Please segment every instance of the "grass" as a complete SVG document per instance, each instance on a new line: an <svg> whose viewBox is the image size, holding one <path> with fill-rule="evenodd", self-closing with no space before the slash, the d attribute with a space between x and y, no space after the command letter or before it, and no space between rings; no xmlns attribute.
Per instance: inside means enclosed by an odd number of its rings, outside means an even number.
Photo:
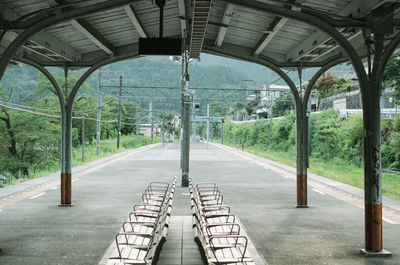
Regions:
<svg viewBox="0 0 400 265"><path fill-rule="evenodd" d="M133 135L128 136L122 135L121 140L120 149L117 149L116 142L118 141L114 139L101 140L101 151L99 156L96 155L96 142L94 141L90 144L85 144L85 161L82 161L82 147L80 146L73 148L72 153L72 167L76 166L105 157L113 154L122 152L126 151L142 146L147 145L152 143L150 137L139 136L138 138ZM29 176L21 176L13 177L15 176L8 177L7 181L4 185L4 187L14 185L31 179L40 177L48 175L56 172L60 170L58 159L57 161L54 161L53 165L33 171L31 171ZM154 138L154 142L160 142L159 136L158 138Z"/></svg>
<svg viewBox="0 0 400 265"><path fill-rule="evenodd" d="M350 164L346 161L339 159L335 159L326 161L310 157L310 166L309 171L316 174L332 179L357 187L363 189L364 187L364 171L361 166ZM296 152L293 150L287 152L268 150L263 150L256 147L246 148L242 150L277 162L279 162L296 168ZM384 173L382 175L382 194L397 200L400 200L400 175ZM241 148L233 144L226 143L228 145L237 148Z"/></svg>

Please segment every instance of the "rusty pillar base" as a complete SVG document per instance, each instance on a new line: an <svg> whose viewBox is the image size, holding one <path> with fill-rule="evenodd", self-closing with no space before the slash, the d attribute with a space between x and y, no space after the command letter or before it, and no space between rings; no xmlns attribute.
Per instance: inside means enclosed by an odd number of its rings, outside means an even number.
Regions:
<svg viewBox="0 0 400 265"><path fill-rule="evenodd" d="M296 208L309 208L309 206L307 204L307 175L303 174L298 174L297 177L297 204Z"/></svg>
<svg viewBox="0 0 400 265"><path fill-rule="evenodd" d="M59 206L72 206L72 178L71 173L61 173L61 202Z"/></svg>
<svg viewBox="0 0 400 265"><path fill-rule="evenodd" d="M364 249L362 249L361 248L360 253L366 257L390 257L393 255L388 251L383 249L380 251L376 252L372 251L368 251Z"/></svg>
<svg viewBox="0 0 400 265"><path fill-rule="evenodd" d="M383 251L382 236L382 204L377 204L365 203L365 250L368 252L374 252L378 253Z"/></svg>

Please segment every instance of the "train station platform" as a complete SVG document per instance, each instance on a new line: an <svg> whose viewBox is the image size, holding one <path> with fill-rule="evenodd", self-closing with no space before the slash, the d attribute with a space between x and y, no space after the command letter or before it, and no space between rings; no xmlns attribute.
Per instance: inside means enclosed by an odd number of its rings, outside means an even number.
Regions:
<svg viewBox="0 0 400 265"><path fill-rule="evenodd" d="M256 249L265 264L400 264L400 202L384 197L383 247L392 253L392 258L367 258L359 254L364 245L363 191L353 187L311 174L309 178L309 209L295 209L296 190L294 169L289 167L224 146L216 145L192 144L190 156L190 172L195 182L211 181L217 183L224 195L224 201L231 206L232 210L240 219ZM140 202L142 193L151 181L170 181L174 175L179 176L179 144L155 144L88 163L73 170L73 207L58 207L60 195L58 174L33 180L0 190L0 264L74 264L101 264L113 240L134 204ZM192 265L201 264L200 256L190 236L189 220L190 210L188 188L177 187L174 203L169 236L161 254L159 265L179 264ZM183 263L184 257L191 260Z"/></svg>

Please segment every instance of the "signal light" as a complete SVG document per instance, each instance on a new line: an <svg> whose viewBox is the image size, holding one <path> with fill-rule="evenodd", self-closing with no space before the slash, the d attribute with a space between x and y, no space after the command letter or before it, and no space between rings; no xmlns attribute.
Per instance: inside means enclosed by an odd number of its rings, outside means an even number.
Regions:
<svg viewBox="0 0 400 265"><path fill-rule="evenodd" d="M225 119L223 118L221 120L223 124L225 121Z"/></svg>
<svg viewBox="0 0 400 265"><path fill-rule="evenodd" d="M169 121L168 126L169 129L171 127L171 123Z"/></svg>

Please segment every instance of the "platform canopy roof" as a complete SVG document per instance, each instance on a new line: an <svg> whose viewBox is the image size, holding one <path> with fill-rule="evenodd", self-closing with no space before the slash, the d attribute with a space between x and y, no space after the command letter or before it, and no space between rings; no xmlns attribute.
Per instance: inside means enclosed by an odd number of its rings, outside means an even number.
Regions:
<svg viewBox="0 0 400 265"><path fill-rule="evenodd" d="M340 34L347 39L361 56L367 56L364 34L369 34L378 14L388 14L384 18L380 15L378 19L387 21L389 32L385 32L388 42L396 33L396 26L391 33L391 23L399 24L399 0L386 1L382 0L264 0L257 1L247 0L167 0L164 9L163 37L182 38L192 58L199 58L202 52L256 62L267 61L279 67L302 67L321 66L334 59L347 60L347 55L329 35L303 19L311 15L320 19L339 30ZM23 40L22 45L13 56L14 60L28 59L45 66L88 67L105 60L110 62L137 57L139 38L159 37L159 9L155 2L151 0L10 0L0 0L0 6L3 19L1 28L7 30L2 36L0 50L3 54L8 45L17 38ZM38 32L26 39L22 38L23 33L29 35L29 31Z"/></svg>

